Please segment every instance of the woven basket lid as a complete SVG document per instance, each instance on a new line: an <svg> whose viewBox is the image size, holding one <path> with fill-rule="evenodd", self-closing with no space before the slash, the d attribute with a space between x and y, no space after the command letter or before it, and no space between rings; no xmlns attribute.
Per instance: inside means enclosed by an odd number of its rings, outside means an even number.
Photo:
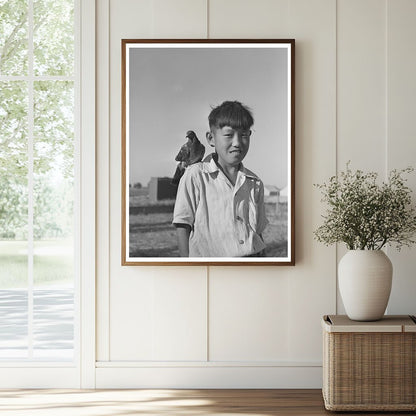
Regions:
<svg viewBox="0 0 416 416"><path fill-rule="evenodd" d="M355 321L351 320L345 315L327 315L323 317L322 324L323 329L328 332L405 332L416 332L416 318L409 315L385 315L381 320L375 321Z"/></svg>

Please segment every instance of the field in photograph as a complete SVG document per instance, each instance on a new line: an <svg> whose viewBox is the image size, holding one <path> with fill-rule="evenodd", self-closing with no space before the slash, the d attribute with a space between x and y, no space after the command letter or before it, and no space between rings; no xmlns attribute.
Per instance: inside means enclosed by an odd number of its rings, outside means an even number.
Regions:
<svg viewBox="0 0 416 416"><path fill-rule="evenodd" d="M140 189L130 189L130 257L179 257L175 228L172 224L174 200L167 200L154 203L149 202L147 188ZM285 257L287 254L287 204L283 203L279 204L279 211L276 210L276 202L266 203L266 213L269 223L263 235L267 246L266 251L266 257Z"/></svg>

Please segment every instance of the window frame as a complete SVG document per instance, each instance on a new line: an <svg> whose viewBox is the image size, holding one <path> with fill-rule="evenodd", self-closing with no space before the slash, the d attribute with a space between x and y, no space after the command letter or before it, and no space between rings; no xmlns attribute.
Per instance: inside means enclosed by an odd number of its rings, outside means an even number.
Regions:
<svg viewBox="0 0 416 416"><path fill-rule="evenodd" d="M73 76L35 76L33 72L33 10L33 0L28 0L29 16L28 76L0 76L1 81L10 81L23 80L28 82L29 100L28 118L29 122L28 130L29 168L28 180L29 194L29 222L31 231L28 236L29 244L28 251L30 258L28 262L29 272L29 308L33 306L33 94L35 81L48 80L70 80L74 82L75 102L74 111L75 115L74 180L75 184L74 193L74 303L75 307L74 328L74 356L72 362L58 361L31 361L27 359L0 362L0 388L45 388L49 387L72 388L95 388L95 336L91 336L95 331L95 0L74 0L74 34L75 50L74 57L75 63Z"/></svg>

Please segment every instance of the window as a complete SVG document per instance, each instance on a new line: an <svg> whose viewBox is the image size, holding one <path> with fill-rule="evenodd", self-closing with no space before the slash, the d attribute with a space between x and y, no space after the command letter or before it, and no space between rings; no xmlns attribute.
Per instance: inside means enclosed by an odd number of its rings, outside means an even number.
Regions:
<svg viewBox="0 0 416 416"><path fill-rule="evenodd" d="M27 360L70 361L74 360L75 294L76 270L74 248L78 238L76 227L78 211L77 193L78 181L75 174L77 165L77 100L78 82L76 72L75 7L74 0L0 0L0 300L0 360Z"/></svg>

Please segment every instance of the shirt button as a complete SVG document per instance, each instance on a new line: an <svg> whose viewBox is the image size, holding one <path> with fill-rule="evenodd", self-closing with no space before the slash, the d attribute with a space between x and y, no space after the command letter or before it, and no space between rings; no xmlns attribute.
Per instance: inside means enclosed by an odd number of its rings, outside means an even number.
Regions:
<svg viewBox="0 0 416 416"><path fill-rule="evenodd" d="M244 244L244 240L239 240L239 244Z"/></svg>

